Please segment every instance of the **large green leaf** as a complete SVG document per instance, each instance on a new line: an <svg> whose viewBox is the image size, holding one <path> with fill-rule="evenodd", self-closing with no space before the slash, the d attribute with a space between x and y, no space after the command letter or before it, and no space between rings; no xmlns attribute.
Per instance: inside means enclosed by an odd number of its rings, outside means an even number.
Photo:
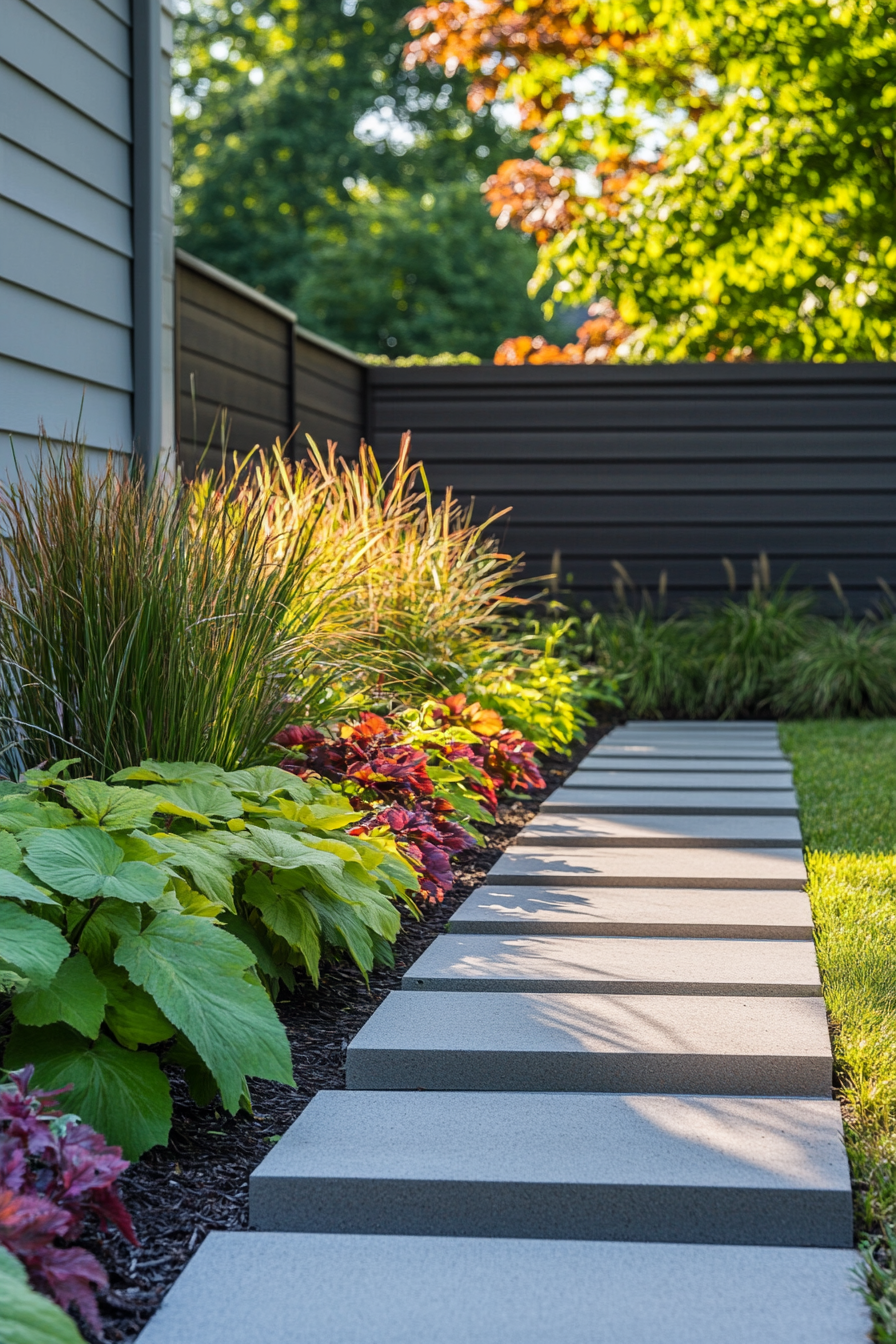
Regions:
<svg viewBox="0 0 896 1344"><path fill-rule="evenodd" d="M275 961L263 929L257 929L246 919L228 911L223 914L219 921L226 929L246 945L252 951L257 968L265 975L275 980L280 974L280 970Z"/></svg>
<svg viewBox="0 0 896 1344"><path fill-rule="evenodd" d="M64 831L44 832L26 841L28 867L43 881L63 893L83 901L99 896L139 903L160 897L168 881L167 874L146 863L125 861L121 850L110 836L100 829L84 827Z"/></svg>
<svg viewBox="0 0 896 1344"><path fill-rule="evenodd" d="M88 823L110 830L128 830L149 824L155 810L151 797L141 790L125 788L112 788L98 781L90 779L81 779L64 785L67 801L79 811Z"/></svg>
<svg viewBox="0 0 896 1344"><path fill-rule="evenodd" d="M216 833L211 835L195 834L185 837L170 834L147 836L147 840L164 857L171 868L186 870L198 890L209 899L233 911L233 876L243 861L231 852L230 833Z"/></svg>
<svg viewBox="0 0 896 1344"><path fill-rule="evenodd" d="M61 932L52 923L27 912L7 901L0 901L0 963L12 967L38 986L49 986L62 962L69 955L69 945Z"/></svg>
<svg viewBox="0 0 896 1344"><path fill-rule="evenodd" d="M105 988L95 975L88 959L82 952L63 961L51 983L45 987L29 988L14 996L12 1005L15 1018L24 1025L37 1027L63 1021L85 1036L94 1039L98 1035L106 1010L107 996Z"/></svg>
<svg viewBox="0 0 896 1344"><path fill-rule="evenodd" d="M242 805L227 788L217 784L192 782L177 785L161 784L154 787L150 792L157 801L156 810L164 813L170 806L177 809L176 815L188 816L210 825L209 818L230 819L241 816L243 811Z"/></svg>
<svg viewBox="0 0 896 1344"><path fill-rule="evenodd" d="M234 853L247 861L276 869L302 869L320 874L323 878L338 884L343 872L344 865L337 856L316 850L295 837L278 830L267 830L250 824L246 832L236 836L233 845Z"/></svg>
<svg viewBox="0 0 896 1344"><path fill-rule="evenodd" d="M286 1035L273 1007L260 985L244 978L255 957L242 942L208 920L194 916L163 913L155 917L141 934L123 937L115 953L115 962L127 969L133 981L146 989L168 1019L193 1043L199 1055L217 1079L225 1107L234 1113L246 1088L246 1074L293 1084L290 1052Z"/></svg>
<svg viewBox="0 0 896 1344"><path fill-rule="evenodd" d="M4 869L0 869L0 897L25 902L44 905L59 906L59 902L31 883L14 873Z"/></svg>
<svg viewBox="0 0 896 1344"><path fill-rule="evenodd" d="M278 767L268 766L259 766L223 774L220 781L237 794L249 793L263 803L279 791L300 802L309 802L313 796L310 787L296 776Z"/></svg>
<svg viewBox="0 0 896 1344"><path fill-rule="evenodd" d="M79 764L81 758L68 758L57 761L46 769L38 767L27 770L22 778L27 787L46 787L58 784L69 766Z"/></svg>
<svg viewBox="0 0 896 1344"><path fill-rule="evenodd" d="M262 873L252 873L244 883L244 900L259 910L268 929L300 952L313 982L318 984L320 952L320 921L302 891L290 891L273 883Z"/></svg>
<svg viewBox="0 0 896 1344"><path fill-rule="evenodd" d="M131 982L126 971L119 966L106 965L97 972L107 995L105 1022L120 1044L133 1051L140 1045L158 1044L171 1038L174 1029L145 990Z"/></svg>
<svg viewBox="0 0 896 1344"><path fill-rule="evenodd" d="M65 1095L65 1106L103 1134L109 1143L120 1145L128 1159L135 1161L151 1146L167 1143L172 1110L169 1086L154 1053L147 1051L132 1052L122 1048L104 1035L93 1044L70 1028L60 1025L38 1028L15 1024L4 1058L5 1068L15 1069L32 1062L35 1066L34 1084L49 1090L71 1084L71 1091Z"/></svg>
<svg viewBox="0 0 896 1344"><path fill-rule="evenodd" d="M71 1317L49 1298L29 1287L25 1267L8 1251L0 1245L0 1344L84 1344L83 1339Z"/></svg>
<svg viewBox="0 0 896 1344"><path fill-rule="evenodd" d="M319 917L324 938L333 946L345 949L366 976L374 964L373 945L371 937L364 923L352 906L309 891L307 898Z"/></svg>
<svg viewBox="0 0 896 1344"><path fill-rule="evenodd" d="M138 767L127 767L111 777L113 784L130 781L163 782L172 784L185 783L212 783L220 779L225 772L219 767L209 762L159 762L152 760L143 760Z"/></svg>
<svg viewBox="0 0 896 1344"><path fill-rule="evenodd" d="M135 905L123 901L112 899L103 901L90 916L81 933L78 942L79 949L87 955L95 969L111 961L113 950L123 934L138 932L141 926L141 912ZM67 927L70 935L88 912L88 907L77 901L72 901L66 911Z"/></svg>
<svg viewBox="0 0 896 1344"><path fill-rule="evenodd" d="M74 825L77 820L75 813L53 802L12 797L7 799L0 799L0 830L7 831L17 835L35 828L63 828Z"/></svg>
<svg viewBox="0 0 896 1344"><path fill-rule="evenodd" d="M218 1084L214 1076L202 1061L192 1044L184 1037L179 1037L165 1055L165 1063L181 1067L192 1099L198 1106L208 1106L218 1094Z"/></svg>
<svg viewBox="0 0 896 1344"><path fill-rule="evenodd" d="M0 868L14 873L17 872L22 862L22 852L11 832L0 832Z"/></svg>

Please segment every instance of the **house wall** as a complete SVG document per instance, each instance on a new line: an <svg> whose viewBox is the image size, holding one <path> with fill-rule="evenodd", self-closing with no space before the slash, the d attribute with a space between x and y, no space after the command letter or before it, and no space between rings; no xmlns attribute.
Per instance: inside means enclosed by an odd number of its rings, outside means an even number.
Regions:
<svg viewBox="0 0 896 1344"><path fill-rule="evenodd" d="M0 36L0 456L0 468L9 465L11 434L20 452L35 446L40 422L54 439L77 430L90 448L130 452L134 435L134 325L143 315L134 287L134 200L143 185L134 156L134 127L142 108L134 103L134 33L153 33L158 40L144 64L156 90L156 104L167 117L171 16L170 0L133 0L134 14L129 0L5 0ZM170 137L161 119L146 172L153 174L153 199L159 203L159 218L149 221L157 241L159 298L157 321L141 334L157 356L158 435L170 445L173 438L171 368L173 361L173 315L170 295L172 238L170 212Z"/></svg>

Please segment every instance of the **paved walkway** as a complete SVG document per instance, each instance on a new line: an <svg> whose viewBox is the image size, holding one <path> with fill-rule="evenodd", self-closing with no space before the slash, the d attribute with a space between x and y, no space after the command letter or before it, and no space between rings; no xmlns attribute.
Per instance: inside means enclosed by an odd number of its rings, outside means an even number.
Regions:
<svg viewBox="0 0 896 1344"><path fill-rule="evenodd" d="M600 742L465 903L349 1045L346 1092L320 1092L251 1178L251 1222L258 1232L210 1235L141 1337L142 1344L846 1344L866 1341L869 1322L856 1287L850 1186L838 1106L831 1098L831 1053L814 952L793 780L773 724L634 724L615 730Z"/></svg>

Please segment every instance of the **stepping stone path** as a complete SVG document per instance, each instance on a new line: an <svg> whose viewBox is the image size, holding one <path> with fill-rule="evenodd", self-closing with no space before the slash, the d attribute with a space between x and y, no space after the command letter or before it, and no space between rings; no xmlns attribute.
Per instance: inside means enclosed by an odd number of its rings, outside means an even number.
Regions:
<svg viewBox="0 0 896 1344"><path fill-rule="evenodd" d="M832 1057L814 950L792 777L773 724L633 724L611 731L556 793L404 977L348 1046L345 1091L320 1092L250 1179L250 1233L211 1233L140 1337L144 1344L720 1344L862 1344L869 1330L852 1243L852 1201L839 1109L831 1097Z"/></svg>

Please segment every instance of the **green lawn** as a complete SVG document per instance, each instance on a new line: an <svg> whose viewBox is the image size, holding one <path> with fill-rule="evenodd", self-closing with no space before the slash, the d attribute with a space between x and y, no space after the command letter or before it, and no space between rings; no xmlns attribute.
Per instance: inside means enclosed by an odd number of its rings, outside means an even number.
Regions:
<svg viewBox="0 0 896 1344"><path fill-rule="evenodd" d="M800 805L819 960L833 1036L837 1086L844 1105L847 1144L855 1187L857 1226L861 1240L867 1243L869 1290L878 1344L896 1344L896 720L803 722L781 726L783 747L792 757Z"/></svg>

